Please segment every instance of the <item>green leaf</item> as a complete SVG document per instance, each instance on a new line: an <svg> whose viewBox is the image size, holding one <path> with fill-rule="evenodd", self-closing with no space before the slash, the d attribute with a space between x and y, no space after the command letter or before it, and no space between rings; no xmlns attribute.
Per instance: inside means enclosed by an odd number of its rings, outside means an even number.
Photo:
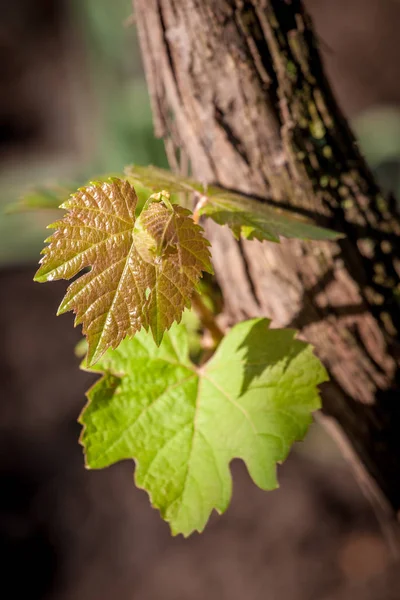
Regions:
<svg viewBox="0 0 400 600"><path fill-rule="evenodd" d="M6 213L11 214L42 210L57 210L80 187L91 185L89 180L83 179L79 182L64 184L59 182L38 186L31 187L20 198L6 206ZM139 184L134 187L138 198L136 214L139 214L149 196L149 188ZM106 182L113 177L121 178L120 174L109 174L93 178L99 182Z"/></svg>
<svg viewBox="0 0 400 600"><path fill-rule="evenodd" d="M134 183L140 183L150 190L157 191L165 189L172 193L198 193L203 194L211 188L190 178L183 177L165 169L153 166L148 166L132 165L125 168L126 178Z"/></svg>
<svg viewBox="0 0 400 600"><path fill-rule="evenodd" d="M40 267L34 280L42 282L58 279L70 279L88 267L92 268L70 285L57 314L72 310L76 313L75 325L82 323L88 342L88 363L94 363L110 347L115 348L126 335L132 336L142 327L150 329L157 344L161 342L164 331L181 318L183 309L190 304L190 298L203 270L211 271L209 243L202 235L202 229L194 223L188 210L170 203L166 195L150 198L137 220L135 215L137 198L134 188L126 181L114 178L108 182L94 184L81 189L61 206L68 211L64 218L49 226L57 231L48 239L49 245L44 249Z"/></svg>
<svg viewBox="0 0 400 600"><path fill-rule="evenodd" d="M153 190L165 189L172 193L191 193L205 199L199 211L200 215L208 216L221 225L228 225L238 240L241 235L246 238L279 242L279 236L309 240L334 240L344 236L331 230L319 227L307 221L299 215L288 211L272 207L242 194L231 192L217 186L204 186L200 183L188 178L183 178L168 171L155 167L130 166L126 168L127 179L139 183Z"/></svg>
<svg viewBox="0 0 400 600"><path fill-rule="evenodd" d="M31 189L15 202L8 205L7 210L8 213L15 213L32 211L37 210L57 210L62 202L63 202L76 190L77 186L76 184L67 185L57 184L58 183L41 186L38 186Z"/></svg>
<svg viewBox="0 0 400 600"><path fill-rule="evenodd" d="M148 492L152 503L170 524L173 533L188 535L195 530L202 531L213 509L221 513L225 511L231 498L232 484L229 463L234 457L243 459L255 483L264 490L276 488L276 463L285 459L293 442L302 439L312 419L311 413L321 407L317 385L328 379L325 370L307 343L294 339L294 330L269 329L269 320L255 319L238 324L228 333L209 362L198 368L189 361L187 335L183 325L174 325L164 337L163 343L157 348L149 335L141 331L134 339L124 340L117 350L108 352L94 369L105 374L88 392L88 403L80 418L84 428L81 438L88 468L102 468L124 459L134 459L136 463L135 483Z"/></svg>
<svg viewBox="0 0 400 600"><path fill-rule="evenodd" d="M209 201L204 204L198 213L211 218L220 225L228 225L237 239L241 236L249 240L256 239L260 241L280 242L279 237L309 240L334 240L343 236L338 233L328 229L319 227L283 210L278 210L260 202L231 192L226 192L211 196Z"/></svg>

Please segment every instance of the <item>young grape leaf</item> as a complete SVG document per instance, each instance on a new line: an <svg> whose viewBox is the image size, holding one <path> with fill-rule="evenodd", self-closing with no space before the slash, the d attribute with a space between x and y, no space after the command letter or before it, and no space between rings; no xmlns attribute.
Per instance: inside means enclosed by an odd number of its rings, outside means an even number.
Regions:
<svg viewBox="0 0 400 600"><path fill-rule="evenodd" d="M162 189L166 189L171 193L195 193L203 195L206 191L208 192L210 188L190 178L181 176L167 170L152 165L148 166L133 165L125 167L125 173L127 178L134 183L139 183L151 190L156 191Z"/></svg>
<svg viewBox="0 0 400 600"><path fill-rule="evenodd" d="M67 201L70 196L80 187L88 186L90 183L87 179L83 179L79 182L64 184L60 183L51 183L39 186L34 186L29 189L14 202L8 204L5 211L7 214L20 213L42 210L55 210L59 209L61 204ZM138 202L136 214L140 212L149 196L149 188L138 184L134 187L138 198ZM107 174L94 179L100 182L105 182L114 177L121 178L121 174Z"/></svg>
<svg viewBox="0 0 400 600"><path fill-rule="evenodd" d="M62 202L63 202L79 187L75 184L66 185L58 184L48 184L50 185L37 186L32 188L24 194L15 202L8 205L6 209L7 213L15 213L39 210L57 210Z"/></svg>
<svg viewBox="0 0 400 600"><path fill-rule="evenodd" d="M129 181L138 182L152 190L166 189L172 193L191 193L205 199L198 214L208 216L221 225L228 225L238 240L241 234L244 238L279 242L279 236L309 240L335 240L343 235L328 229L319 227L307 221L299 215L288 211L272 207L242 194L231 192L217 186L204 186L200 183L188 178L183 178L168 171L155 167L144 167L136 166L126 167L126 174Z"/></svg>
<svg viewBox="0 0 400 600"><path fill-rule="evenodd" d="M71 283L57 313L73 310L76 314L75 325L82 323L88 342L88 364L94 363L110 347L115 348L126 335L132 336L142 327L150 329L157 344L161 342L164 331L175 321L179 321L183 310L190 302L190 298L203 270L211 272L209 242L203 237L201 228L192 221L189 211L179 206L170 204L167 196L160 194L150 199L137 219L135 213L137 198L134 188L126 181L113 178L109 182L97 183L81 189L61 206L68 211L64 218L49 226L57 231L45 241L50 243L42 252L41 266L35 276L35 280L41 282L59 279L70 279L89 266L91 270Z"/></svg>
<svg viewBox="0 0 400 600"><path fill-rule="evenodd" d="M126 340L115 351L108 351L94 369L103 373L102 377L87 393L88 403L79 420L84 426L81 438L88 468L102 468L124 459L134 459L136 463L135 483L147 491L154 506L169 523L173 533L188 535L195 530L202 531L213 509L222 514L230 502L232 484L229 463L234 458L243 458L254 482L264 490L276 488L276 463L285 459L293 442L303 438L312 419L311 413L320 407L318 384L327 380L327 373L307 343L294 339L294 330L269 329L268 319L255 319L237 324L226 336L209 362L197 369L188 358L188 338L183 325L174 325L164 337L162 344L158 347L144 330L132 339Z"/></svg>

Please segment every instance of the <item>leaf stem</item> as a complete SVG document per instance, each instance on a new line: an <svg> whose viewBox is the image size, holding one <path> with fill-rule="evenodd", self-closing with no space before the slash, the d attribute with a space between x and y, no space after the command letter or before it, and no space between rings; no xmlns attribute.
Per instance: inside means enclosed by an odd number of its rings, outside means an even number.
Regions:
<svg viewBox="0 0 400 600"><path fill-rule="evenodd" d="M220 343L224 336L224 332L219 326L216 321L215 316L211 310L207 307L199 293L195 291L192 296L191 300L192 306L198 315L204 327L209 330L216 347Z"/></svg>
<svg viewBox="0 0 400 600"><path fill-rule="evenodd" d="M200 214L200 210L205 206L209 199L208 196L204 195L199 195L198 201L195 206L193 214L193 219L196 224L198 224L201 215Z"/></svg>

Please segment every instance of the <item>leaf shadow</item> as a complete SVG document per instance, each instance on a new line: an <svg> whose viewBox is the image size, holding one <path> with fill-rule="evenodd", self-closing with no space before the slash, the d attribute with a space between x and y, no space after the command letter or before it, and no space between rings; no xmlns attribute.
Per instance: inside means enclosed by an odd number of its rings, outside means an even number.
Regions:
<svg viewBox="0 0 400 600"><path fill-rule="evenodd" d="M266 369L274 366L283 361L286 363L283 370L284 373L291 360L295 358L305 347L305 343L299 340L294 339L297 332L293 329L270 329L268 320L264 319L255 322L253 326L238 348L238 350L245 349L245 354L243 360L243 370L244 368L243 380L240 395L246 393L253 382L262 375ZM265 342L268 337L268 343Z"/></svg>

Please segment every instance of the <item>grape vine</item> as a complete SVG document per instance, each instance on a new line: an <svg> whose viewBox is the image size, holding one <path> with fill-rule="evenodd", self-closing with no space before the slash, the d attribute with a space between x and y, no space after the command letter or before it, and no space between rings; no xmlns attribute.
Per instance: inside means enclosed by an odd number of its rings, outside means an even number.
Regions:
<svg viewBox="0 0 400 600"><path fill-rule="evenodd" d="M71 195L60 207L67 213L49 227L55 230L48 239L35 280L41 282L74 278L57 312L75 311L75 325L81 324L87 341L87 352L81 367L102 375L87 394L88 403L80 417L86 464L90 468L102 468L123 459L134 459L136 485L145 489L174 534L202 531L212 511L225 512L231 496L230 460L237 458L244 460L255 483L264 490L276 488L276 465L285 459L294 441L303 439L314 413L320 406L318 385L327 380L326 371L307 343L297 340L291 329L271 329L269 319L261 318L240 322L224 334L200 294L202 273L212 274L210 245L198 220L209 217L221 225L228 225L235 236L280 243L280 236L331 241L339 237L336 233L242 195L180 177L154 167L129 167L123 176L88 184ZM190 352L190 338L184 318L193 297L203 332L211 331L212 344L194 359ZM195 197L195 213L175 202L183 194ZM135 187L148 188L148 198L140 209ZM27 209L34 198L34 208L40 207L40 195L20 204ZM48 209L52 197L47 193L43 203Z"/></svg>

